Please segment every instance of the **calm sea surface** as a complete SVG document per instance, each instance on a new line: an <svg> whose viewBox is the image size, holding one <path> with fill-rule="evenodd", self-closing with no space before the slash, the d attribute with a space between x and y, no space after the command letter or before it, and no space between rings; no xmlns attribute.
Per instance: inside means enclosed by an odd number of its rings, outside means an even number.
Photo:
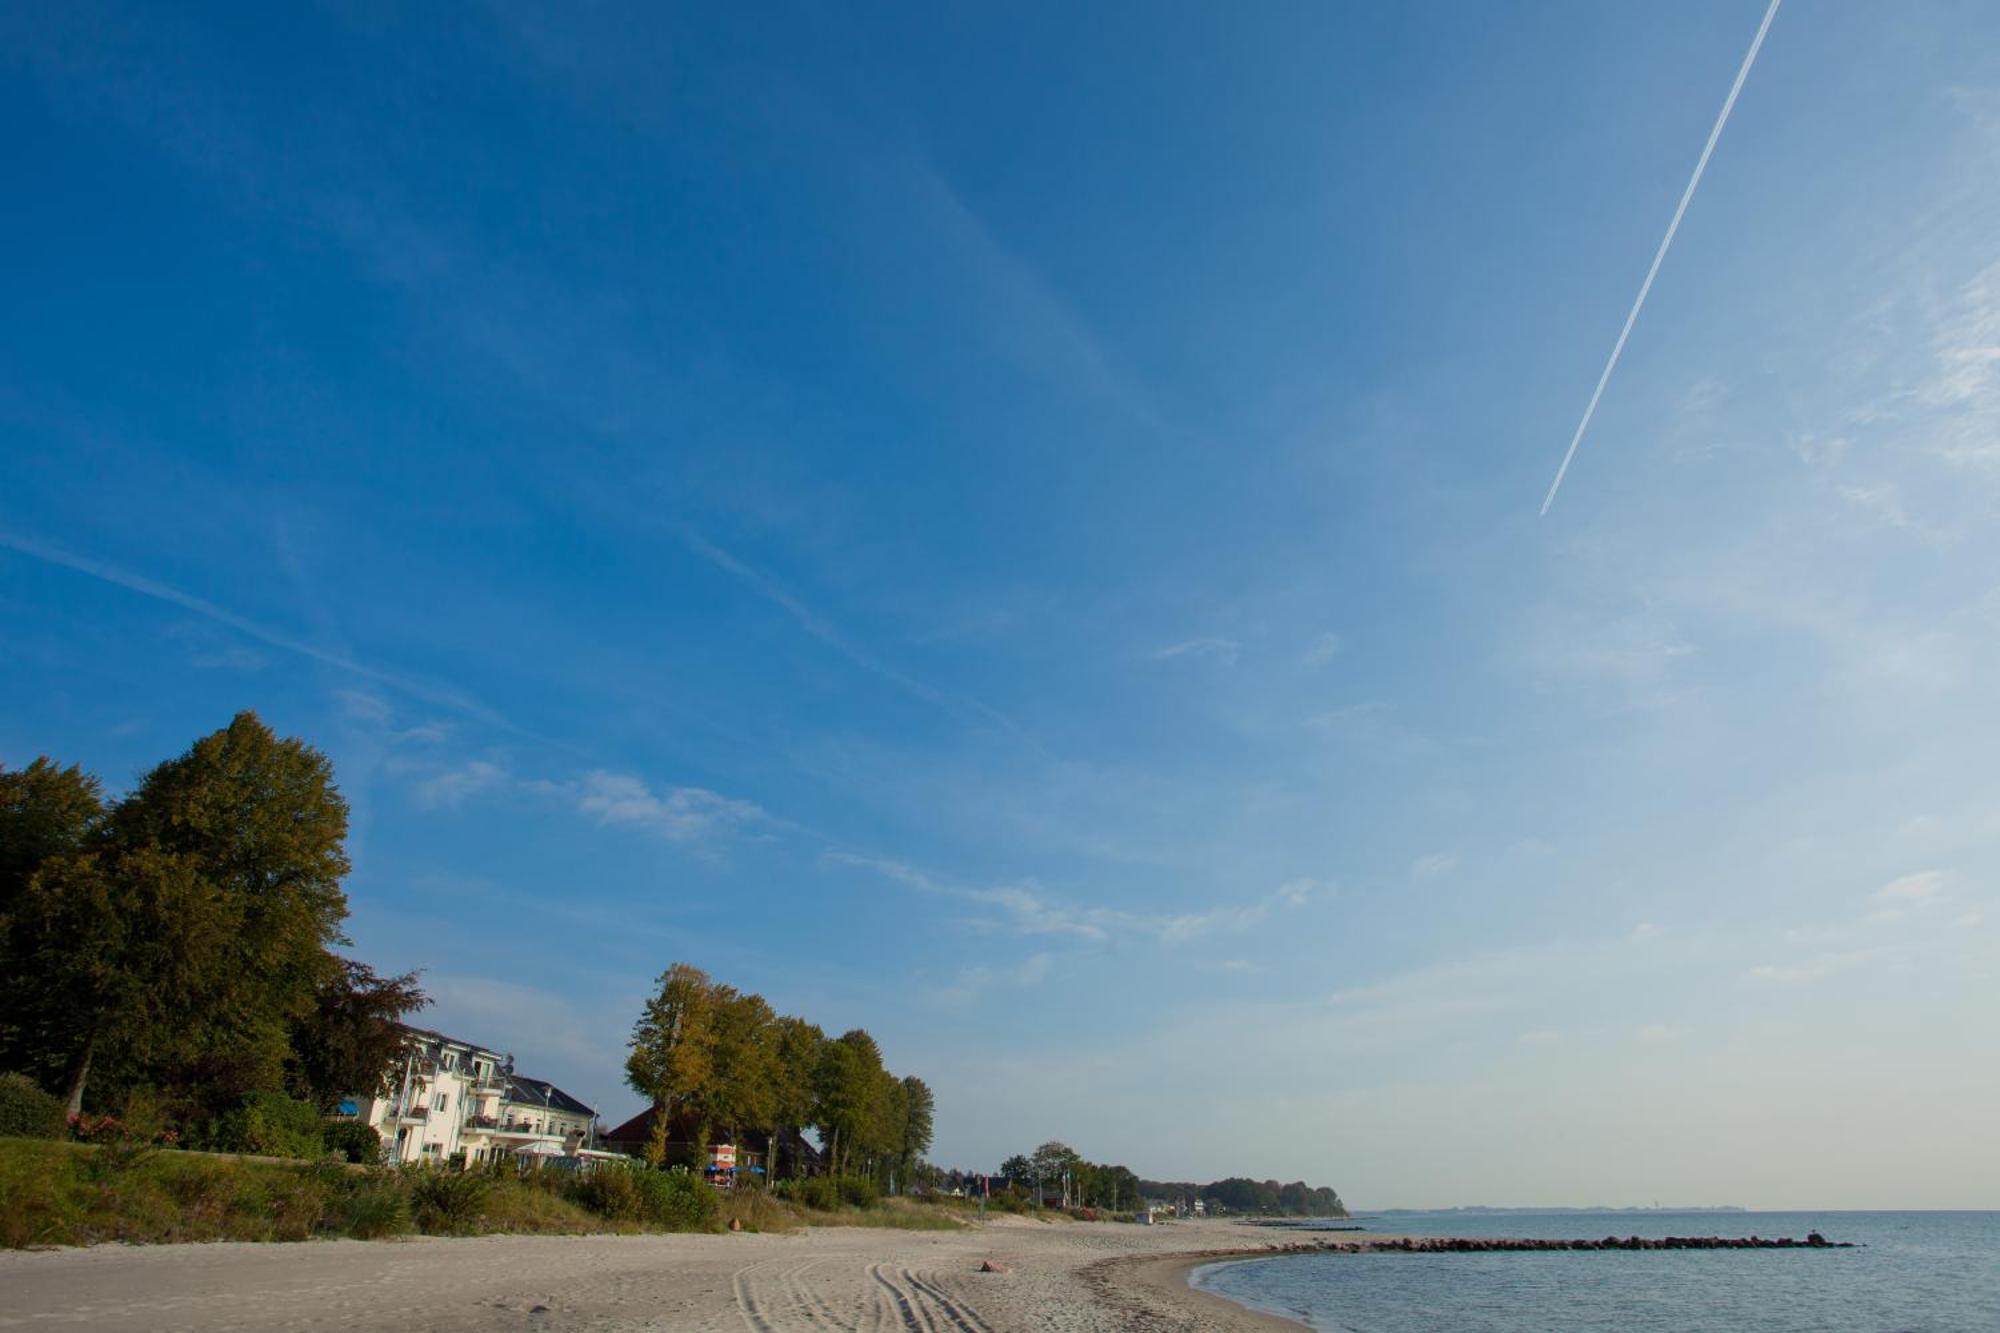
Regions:
<svg viewBox="0 0 2000 1333"><path fill-rule="evenodd" d="M1196 1285L1245 1304L1298 1318L1328 1333L1637 1333L1692 1330L1719 1333L2000 1333L2000 1212L1547 1213L1419 1214L1355 1220L1370 1233L1555 1238L1693 1235L1804 1237L1810 1230L1864 1247L1848 1250L1687 1251L1314 1255L1213 1265L1196 1272Z"/></svg>

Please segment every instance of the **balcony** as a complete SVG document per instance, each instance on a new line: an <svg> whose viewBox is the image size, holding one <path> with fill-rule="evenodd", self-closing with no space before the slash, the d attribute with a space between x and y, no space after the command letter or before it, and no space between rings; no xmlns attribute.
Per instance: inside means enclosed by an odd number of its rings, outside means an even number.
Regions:
<svg viewBox="0 0 2000 1333"><path fill-rule="evenodd" d="M470 1115L464 1121L465 1128L472 1130L482 1130L489 1131L497 1129L500 1123L496 1117L484 1115Z"/></svg>

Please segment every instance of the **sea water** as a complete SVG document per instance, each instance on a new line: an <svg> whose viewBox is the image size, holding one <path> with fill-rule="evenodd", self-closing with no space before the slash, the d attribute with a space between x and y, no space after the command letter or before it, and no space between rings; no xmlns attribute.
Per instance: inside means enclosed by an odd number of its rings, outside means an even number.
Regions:
<svg viewBox="0 0 2000 1333"><path fill-rule="evenodd" d="M1833 1212L1459 1213L1413 1214L1321 1224L1364 1226L1360 1233L1580 1239L1716 1235L1805 1238L1811 1230L1855 1249L1498 1252L1419 1254L1317 1254L1216 1264L1196 1271L1197 1286L1247 1305L1296 1318L1328 1333L1682 1333L2000 1333L2000 1212Z"/></svg>

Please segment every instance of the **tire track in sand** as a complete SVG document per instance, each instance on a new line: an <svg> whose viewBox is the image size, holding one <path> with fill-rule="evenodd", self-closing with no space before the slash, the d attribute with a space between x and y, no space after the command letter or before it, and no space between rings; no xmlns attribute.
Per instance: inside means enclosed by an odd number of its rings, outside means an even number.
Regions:
<svg viewBox="0 0 2000 1333"><path fill-rule="evenodd" d="M911 1269L901 1269L899 1275L917 1291L930 1299L961 1333L992 1333L991 1326L973 1310L950 1297L932 1282L920 1277Z"/></svg>
<svg viewBox="0 0 2000 1333"><path fill-rule="evenodd" d="M888 1301L887 1311L898 1319L898 1327L908 1333L938 1333L935 1325L922 1317L916 1299L884 1274L884 1264L874 1264L867 1269L868 1273L887 1295Z"/></svg>
<svg viewBox="0 0 2000 1333"><path fill-rule="evenodd" d="M779 1281L809 1328L831 1328L851 1331L858 1327L855 1323L844 1319L830 1306L810 1282L805 1279L805 1274L823 1261L813 1257L780 1274Z"/></svg>

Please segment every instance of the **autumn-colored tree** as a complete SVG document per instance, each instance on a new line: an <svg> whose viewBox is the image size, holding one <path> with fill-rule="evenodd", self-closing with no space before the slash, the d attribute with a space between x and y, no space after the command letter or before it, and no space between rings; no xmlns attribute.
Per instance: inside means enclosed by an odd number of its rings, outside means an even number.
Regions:
<svg viewBox="0 0 2000 1333"><path fill-rule="evenodd" d="M628 1084L652 1102L654 1112L652 1138L645 1150L648 1162L658 1167L666 1156L669 1120L685 1101L707 1096L714 1077L714 989L706 973L690 965L676 963L660 975L658 992L648 1002L633 1030L627 1064Z"/></svg>

